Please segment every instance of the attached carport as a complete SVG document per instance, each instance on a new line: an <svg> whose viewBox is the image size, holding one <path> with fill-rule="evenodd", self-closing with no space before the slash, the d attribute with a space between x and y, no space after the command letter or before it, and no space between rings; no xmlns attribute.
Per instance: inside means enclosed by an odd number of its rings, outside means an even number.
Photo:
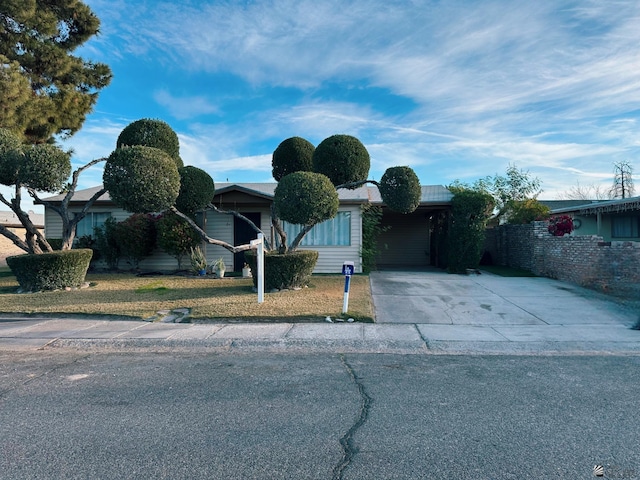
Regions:
<svg viewBox="0 0 640 480"><path fill-rule="evenodd" d="M418 269L429 266L439 266L443 245L442 238L441 225L445 222L450 210L453 194L443 186L422 186L422 198L419 207L413 212L409 214L401 214L383 206L383 214L381 222L381 226L385 231L381 233L378 239L378 254L376 258L377 267L384 270L397 269Z"/></svg>

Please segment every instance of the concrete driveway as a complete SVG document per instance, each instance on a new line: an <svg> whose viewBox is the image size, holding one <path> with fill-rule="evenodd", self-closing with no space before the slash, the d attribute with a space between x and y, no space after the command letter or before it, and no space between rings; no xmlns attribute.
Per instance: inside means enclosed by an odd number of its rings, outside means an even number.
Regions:
<svg viewBox="0 0 640 480"><path fill-rule="evenodd" d="M616 303L601 294L567 283L540 277L502 277L486 273L475 275L452 275L437 269L426 272L373 272L370 277L376 320L380 324L415 324L423 336L430 341L511 342L533 341L553 342L560 341L617 342L638 341L640 332L629 328L638 321L638 313Z"/></svg>

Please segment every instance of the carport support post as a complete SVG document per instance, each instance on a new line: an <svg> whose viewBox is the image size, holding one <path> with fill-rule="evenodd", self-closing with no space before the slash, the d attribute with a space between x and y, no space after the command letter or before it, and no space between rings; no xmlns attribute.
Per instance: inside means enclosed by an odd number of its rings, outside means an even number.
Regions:
<svg viewBox="0 0 640 480"><path fill-rule="evenodd" d="M259 304L264 302L264 236L262 233L258 233L258 238L250 242L252 249L256 249L257 272L257 279L258 301Z"/></svg>

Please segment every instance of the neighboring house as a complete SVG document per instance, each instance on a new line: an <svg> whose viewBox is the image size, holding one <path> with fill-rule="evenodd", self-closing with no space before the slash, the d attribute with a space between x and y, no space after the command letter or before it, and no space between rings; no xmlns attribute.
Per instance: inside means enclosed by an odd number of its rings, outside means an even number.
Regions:
<svg viewBox="0 0 640 480"><path fill-rule="evenodd" d="M383 225L391 227L380 237L381 252L377 262L380 267L417 267L435 264L436 242L431 228L433 219L448 212L453 194L443 186L423 186L421 203L416 211L406 216L392 212L383 206ZM365 203L382 204L377 187L364 186L354 190L339 189L340 207L335 218L318 225L304 238L300 248L320 251L315 273L340 273L343 261L355 261L356 272L363 271L360 251L362 240L362 225L361 208ZM271 209L276 183L218 183L213 203L219 210L233 210L241 213L259 226L273 246L277 238L271 227ZM197 220L210 237L222 240L235 245L245 244L256 237L256 233L243 221L231 215L224 215L211 209L199 214ZM90 235L95 227L101 225L111 216L120 221L126 219L130 214L115 206L106 193L93 206L85 219L78 224L77 236ZM202 244L209 264L222 257L229 270L240 271L244 263L244 253L234 254L219 246ZM162 251L158 251L140 263L140 268L169 271L177 269L177 261ZM61 218L54 212L45 208L45 229L47 238L60 238L62 231ZM70 211L79 211L86 202L101 186L76 192L70 204ZM284 224L291 239L299 227ZM45 199L51 202L61 201L62 195Z"/></svg>
<svg viewBox="0 0 640 480"><path fill-rule="evenodd" d="M550 211L554 215L568 215L572 217L574 222L574 230L573 235L597 235L603 237L603 241L640 241L640 196L631 198L603 201L583 201L581 205L566 206L561 208L555 208Z"/></svg>
<svg viewBox="0 0 640 480"><path fill-rule="evenodd" d="M23 239L25 238L26 231L14 213L10 211L0 211L0 224L8 229ZM0 263L5 264L6 257L26 253L25 251L18 247L10 240L6 237L0 234ZM44 215L36 213L30 210L28 213L31 220L40 231L44 231Z"/></svg>

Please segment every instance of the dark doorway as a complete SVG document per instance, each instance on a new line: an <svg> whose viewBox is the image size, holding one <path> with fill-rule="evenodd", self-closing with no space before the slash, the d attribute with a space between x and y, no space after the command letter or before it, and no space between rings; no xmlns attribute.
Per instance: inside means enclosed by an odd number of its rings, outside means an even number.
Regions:
<svg viewBox="0 0 640 480"><path fill-rule="evenodd" d="M234 217L234 245L237 246L246 244L257 237L257 233L248 223L241 219ZM244 264L244 252L241 252L234 254L234 272L240 272ZM260 212L250 212L248 213L242 212L242 215L252 221L256 226L260 227L261 217Z"/></svg>

